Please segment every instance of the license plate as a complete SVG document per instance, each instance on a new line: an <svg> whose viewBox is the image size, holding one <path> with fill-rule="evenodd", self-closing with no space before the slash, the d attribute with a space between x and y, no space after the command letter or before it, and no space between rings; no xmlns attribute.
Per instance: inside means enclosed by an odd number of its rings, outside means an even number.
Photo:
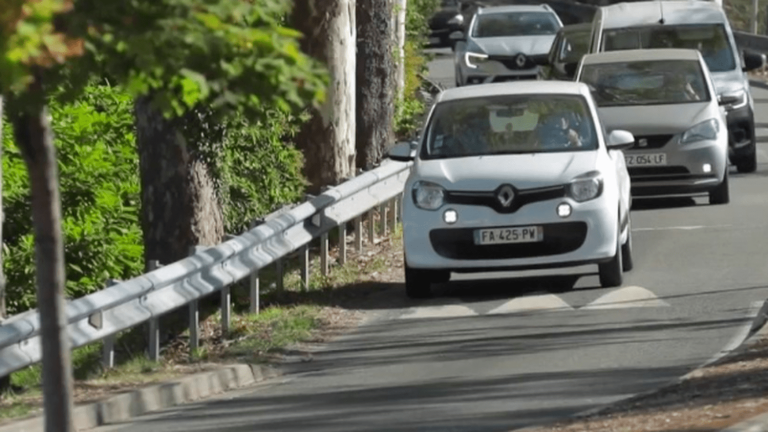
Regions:
<svg viewBox="0 0 768 432"><path fill-rule="evenodd" d="M508 244L519 243L524 243L541 242L543 239L543 232L542 227L536 226L530 226L526 227L516 227L485 229L475 230L475 244L482 245Z"/></svg>
<svg viewBox="0 0 768 432"><path fill-rule="evenodd" d="M657 153L655 154L647 154L625 155L626 165L629 166L663 166L667 164L666 153Z"/></svg>

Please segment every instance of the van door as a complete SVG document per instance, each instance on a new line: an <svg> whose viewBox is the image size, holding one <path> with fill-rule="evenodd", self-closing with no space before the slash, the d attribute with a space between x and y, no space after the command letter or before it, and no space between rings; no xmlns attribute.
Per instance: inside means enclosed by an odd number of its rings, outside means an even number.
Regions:
<svg viewBox="0 0 768 432"><path fill-rule="evenodd" d="M602 35L603 27L602 29L603 17L603 10L601 7L596 13L593 20L592 27L591 41L590 42L588 53L594 53L599 52Z"/></svg>

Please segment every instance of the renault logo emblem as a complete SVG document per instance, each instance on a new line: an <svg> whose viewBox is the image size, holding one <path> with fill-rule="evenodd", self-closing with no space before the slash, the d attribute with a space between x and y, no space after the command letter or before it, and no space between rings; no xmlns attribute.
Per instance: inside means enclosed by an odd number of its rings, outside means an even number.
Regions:
<svg viewBox="0 0 768 432"><path fill-rule="evenodd" d="M647 139L643 138L640 138L638 142L639 147L646 147L648 146L648 142Z"/></svg>
<svg viewBox="0 0 768 432"><path fill-rule="evenodd" d="M525 65L526 61L526 57L522 54L519 54L516 58L516 62L517 66L521 68Z"/></svg>
<svg viewBox="0 0 768 432"><path fill-rule="evenodd" d="M508 185L504 185L498 192L497 198L500 204L505 208L510 206L515 197L515 193L512 187Z"/></svg>

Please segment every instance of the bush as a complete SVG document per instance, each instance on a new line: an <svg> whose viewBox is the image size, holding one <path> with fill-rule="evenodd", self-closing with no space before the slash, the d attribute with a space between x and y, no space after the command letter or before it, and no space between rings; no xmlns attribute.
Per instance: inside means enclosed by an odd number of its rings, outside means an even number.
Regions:
<svg viewBox="0 0 768 432"><path fill-rule="evenodd" d="M135 150L131 98L110 86L89 86L82 98L70 104L62 104L52 101L50 107L58 156L67 278L66 293L68 297L77 297L103 287L107 278L127 278L140 274L143 268L142 235L138 219L140 202L139 195L138 159ZM13 140L11 126L3 122L3 204L5 215L3 230L4 271L7 279L7 305L9 313L17 313L36 306L33 226L31 218L29 184L23 159Z"/></svg>
<svg viewBox="0 0 768 432"><path fill-rule="evenodd" d="M140 184L133 121L133 101L127 94L107 85L90 85L78 100L67 105L52 101L50 107L53 120L60 178L67 282L66 293L69 298L75 298L103 288L106 278L127 279L143 273L143 241L140 223ZM238 118L228 123L221 167L221 197L228 233L241 233L252 219L268 213L281 204L295 201L302 196L305 182L301 174L302 158L299 151L283 142L293 136L301 119L273 110L265 110L264 117L256 122ZM3 205L6 217L3 228L4 271L7 279L7 305L9 315L36 307L34 241L30 207L31 200L26 170L21 154L14 143L10 124L3 122Z"/></svg>

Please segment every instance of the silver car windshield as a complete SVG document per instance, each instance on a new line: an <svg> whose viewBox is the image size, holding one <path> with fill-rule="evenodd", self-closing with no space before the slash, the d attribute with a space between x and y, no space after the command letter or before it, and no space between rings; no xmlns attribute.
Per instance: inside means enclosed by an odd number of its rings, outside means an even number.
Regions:
<svg viewBox="0 0 768 432"><path fill-rule="evenodd" d="M696 49L700 51L711 72L723 72L733 70L736 66L733 52L722 24L703 24L687 25L658 25L643 27L627 28L606 30L604 34L603 51L609 51L646 48L679 48Z"/></svg>
<svg viewBox="0 0 768 432"><path fill-rule="evenodd" d="M420 159L434 159L489 155L546 153L553 152L596 150L598 142L594 123L586 100L582 96L543 94L539 95L525 95L482 97L442 102L436 106L427 128L426 143L422 148Z"/></svg>
<svg viewBox="0 0 768 432"><path fill-rule="evenodd" d="M699 62L690 60L656 60L652 61L634 61L583 65L580 81L586 83L591 87L594 99L599 107L616 106L674 104L706 102L711 100Z"/></svg>
<svg viewBox="0 0 768 432"><path fill-rule="evenodd" d="M554 35L560 27L552 13L544 12L508 12L502 13L498 13L482 14L477 16L476 20L471 36L475 38L507 37L512 36L521 36Z"/></svg>

